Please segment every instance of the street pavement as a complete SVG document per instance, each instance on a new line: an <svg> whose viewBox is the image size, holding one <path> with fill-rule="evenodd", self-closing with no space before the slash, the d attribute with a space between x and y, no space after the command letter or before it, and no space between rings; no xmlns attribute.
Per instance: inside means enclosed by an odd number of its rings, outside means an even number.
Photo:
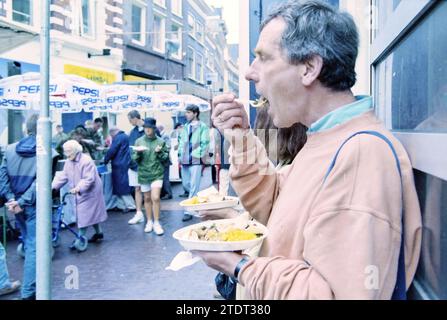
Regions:
<svg viewBox="0 0 447 320"><path fill-rule="evenodd" d="M183 213L177 203L184 199L177 197L183 190L180 184L175 184L173 190L175 196L173 200L162 201L161 223L166 233L162 236L158 236L153 233L147 234L143 232L144 224L128 225L127 221L133 216L134 212L124 214L119 211L109 211L109 219L102 225L105 237L103 243L89 244L87 251L79 253L68 248L75 237L67 230L61 231L61 245L56 249L52 266L52 298L58 300L72 299L81 300L95 300L106 299L169 300L186 299L213 300L215 292L214 278L217 272L209 268L202 262L176 272L165 270L169 263L182 248L176 240L172 238L173 232L187 225L200 222L197 218L186 223L181 221ZM23 260L16 252L17 241L10 241L7 245L7 261L11 278L22 280ZM18 299L20 294L13 294L0 299ZM92 227L88 232L89 238L93 233Z"/></svg>

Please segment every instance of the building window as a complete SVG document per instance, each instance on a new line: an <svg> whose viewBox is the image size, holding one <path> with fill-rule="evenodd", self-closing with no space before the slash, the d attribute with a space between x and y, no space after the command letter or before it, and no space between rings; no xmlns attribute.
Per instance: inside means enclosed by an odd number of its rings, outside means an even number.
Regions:
<svg viewBox="0 0 447 320"><path fill-rule="evenodd" d="M144 46L145 44L145 38L146 40L145 32L146 8L139 4L135 3L132 4L131 15L131 37L133 41L139 44Z"/></svg>
<svg viewBox="0 0 447 320"><path fill-rule="evenodd" d="M166 0L154 0L154 3L164 8L166 8Z"/></svg>
<svg viewBox="0 0 447 320"><path fill-rule="evenodd" d="M178 16L182 17L182 0L171 0L171 11Z"/></svg>
<svg viewBox="0 0 447 320"><path fill-rule="evenodd" d="M188 31L190 36L195 37L196 29L195 19L194 16L190 15L188 15Z"/></svg>
<svg viewBox="0 0 447 320"><path fill-rule="evenodd" d="M210 69L210 70L214 71L214 55L213 53L209 53L209 55L207 61L207 65Z"/></svg>
<svg viewBox="0 0 447 320"><path fill-rule="evenodd" d="M198 22L196 24L196 37L199 42L202 43L204 42L204 27L202 23Z"/></svg>
<svg viewBox="0 0 447 320"><path fill-rule="evenodd" d="M32 4L30 0L13 0L12 3L12 17L13 21L14 21L29 25L32 25Z"/></svg>
<svg viewBox="0 0 447 320"><path fill-rule="evenodd" d="M196 75L195 79L199 82L203 83L204 82L204 78L203 57L201 54L197 53L196 61L197 61Z"/></svg>
<svg viewBox="0 0 447 320"><path fill-rule="evenodd" d="M71 5L72 3L72 32L76 35L93 38L95 34L95 8L94 4L90 1L86 0L72 0Z"/></svg>
<svg viewBox="0 0 447 320"><path fill-rule="evenodd" d="M423 22L398 44L386 58L377 65L378 96L382 97L381 104L385 106L393 106L387 120L389 128L396 130L430 132L442 132L447 133L447 61L446 57L447 47L447 42L438 39L447 39L447 30L444 26L447 15L447 2L443 2L440 6L431 13L430 17ZM383 117L387 114L382 111Z"/></svg>
<svg viewBox="0 0 447 320"><path fill-rule="evenodd" d="M170 41L169 40L170 46L169 51L174 57L178 59L182 59L181 53L182 51L182 28L176 24L172 24L170 33L169 37Z"/></svg>
<svg viewBox="0 0 447 320"><path fill-rule="evenodd" d="M154 15L154 21L153 30L154 34L153 41L153 49L160 52L164 53L165 51L165 20L164 18L160 16Z"/></svg>
<svg viewBox="0 0 447 320"><path fill-rule="evenodd" d="M80 19L81 23L81 35L90 36L90 37L94 35L93 25L94 11L93 13L94 6L92 2L88 0L82 0L81 5L81 15Z"/></svg>
<svg viewBox="0 0 447 320"><path fill-rule="evenodd" d="M192 79L196 78L195 77L195 56L194 51L193 49L189 47L187 51L188 69L188 77Z"/></svg>
<svg viewBox="0 0 447 320"><path fill-rule="evenodd" d="M376 37L378 33L378 32L382 31L384 27L388 21L390 16L394 13L399 4L400 4L401 0L375 0L374 5L375 3L375 10L376 10L375 14L377 14L376 21L377 29L375 35Z"/></svg>

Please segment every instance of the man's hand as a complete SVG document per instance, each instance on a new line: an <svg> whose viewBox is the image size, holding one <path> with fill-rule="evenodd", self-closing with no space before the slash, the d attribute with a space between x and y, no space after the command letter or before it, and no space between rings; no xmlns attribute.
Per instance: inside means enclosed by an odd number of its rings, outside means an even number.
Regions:
<svg viewBox="0 0 447 320"><path fill-rule="evenodd" d="M236 210L232 208L224 208L222 209L210 210L204 211L200 211L199 213L199 217L204 221L211 220L226 219L230 219L235 218L239 216L239 212Z"/></svg>
<svg viewBox="0 0 447 320"><path fill-rule="evenodd" d="M71 195L72 194L76 194L80 192L80 191L79 187L76 187L70 190Z"/></svg>
<svg viewBox="0 0 447 320"><path fill-rule="evenodd" d="M18 202L19 201L8 201L10 202L6 203L8 211L13 212L11 213L17 214L23 211L23 210L20 206Z"/></svg>
<svg viewBox="0 0 447 320"><path fill-rule="evenodd" d="M227 94L219 95L214 98L212 103L213 105L213 109L212 120L215 127L222 133L228 129L250 129L249 123L248 116L245 110L244 105L236 100L236 96L231 93Z"/></svg>
<svg viewBox="0 0 447 320"><path fill-rule="evenodd" d="M236 267L241 260L245 256L241 254L234 252L219 252L197 251L192 251L192 254L198 256L211 268L224 273L229 276L233 276Z"/></svg>
<svg viewBox="0 0 447 320"><path fill-rule="evenodd" d="M158 145L157 146L154 151L157 153L158 153L162 150L162 146Z"/></svg>

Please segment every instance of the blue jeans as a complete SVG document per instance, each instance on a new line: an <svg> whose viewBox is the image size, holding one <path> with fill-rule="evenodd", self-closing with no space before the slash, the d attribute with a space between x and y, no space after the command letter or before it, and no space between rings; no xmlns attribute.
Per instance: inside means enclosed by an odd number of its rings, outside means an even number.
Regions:
<svg viewBox="0 0 447 320"><path fill-rule="evenodd" d="M25 207L23 212L16 215L16 219L21 233L25 251L24 272L21 293L22 298L28 298L36 294L36 289L36 207Z"/></svg>
<svg viewBox="0 0 447 320"><path fill-rule="evenodd" d="M11 287L11 283L9 277L6 261L6 253L4 248L2 244L0 242L0 290L2 289Z"/></svg>
<svg viewBox="0 0 447 320"><path fill-rule="evenodd" d="M200 185L202 170L202 165L192 165L188 166L182 165L182 183L184 188L189 191L189 198L196 196L200 189ZM189 213L187 212L185 211L185 213Z"/></svg>

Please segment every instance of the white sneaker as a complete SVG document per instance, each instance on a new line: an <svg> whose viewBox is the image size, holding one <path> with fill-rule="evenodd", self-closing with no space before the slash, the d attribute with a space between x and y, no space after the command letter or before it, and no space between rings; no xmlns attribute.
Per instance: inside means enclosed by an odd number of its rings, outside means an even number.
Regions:
<svg viewBox="0 0 447 320"><path fill-rule="evenodd" d="M142 212L141 211L137 211L133 218L128 221L128 224L132 225L137 224L143 222L144 222L144 216Z"/></svg>
<svg viewBox="0 0 447 320"><path fill-rule="evenodd" d="M148 221L145 227L144 231L145 233L149 233L153 231L153 226L154 226L152 221Z"/></svg>
<svg viewBox="0 0 447 320"><path fill-rule="evenodd" d="M153 225L154 232L159 236L163 235L164 233L164 231L162 227L159 222L160 221L155 221Z"/></svg>

